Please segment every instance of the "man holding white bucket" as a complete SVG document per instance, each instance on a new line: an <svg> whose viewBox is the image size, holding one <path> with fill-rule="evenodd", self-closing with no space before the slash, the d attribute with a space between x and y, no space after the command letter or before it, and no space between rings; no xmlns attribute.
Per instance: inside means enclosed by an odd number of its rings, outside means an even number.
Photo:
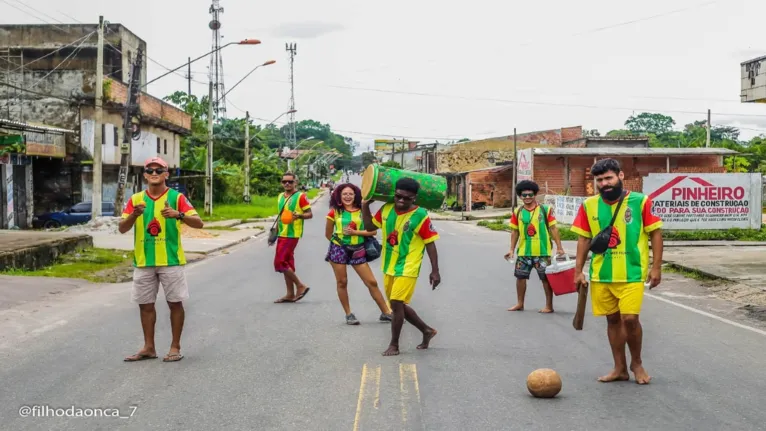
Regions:
<svg viewBox="0 0 766 431"><path fill-rule="evenodd" d="M551 258L552 238L556 245L556 254L560 256L565 254L560 238L552 208L537 203L536 198L540 187L532 180L523 180L518 183L515 190L517 195L523 201L523 206L515 210L510 220L511 236L511 244L510 251L505 255L505 259L510 261L516 256L515 272L517 295L517 304L507 311L523 311L527 282L533 269L535 269L543 285L546 298L546 305L539 313L553 313L553 292L546 276L546 267L551 264Z"/></svg>

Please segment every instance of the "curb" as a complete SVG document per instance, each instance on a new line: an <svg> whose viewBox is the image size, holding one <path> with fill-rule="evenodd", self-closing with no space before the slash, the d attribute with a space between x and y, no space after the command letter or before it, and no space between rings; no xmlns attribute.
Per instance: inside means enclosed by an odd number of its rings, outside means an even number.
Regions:
<svg viewBox="0 0 766 431"><path fill-rule="evenodd" d="M268 222L272 222L276 220L276 215L265 218L260 218L244 219L245 223ZM326 195L326 191L321 191L317 196L310 201L311 205L315 204L319 199ZM237 225L244 224L241 220L240 222L230 227L239 226Z"/></svg>
<svg viewBox="0 0 766 431"><path fill-rule="evenodd" d="M715 280L724 280L733 283L748 285L739 281L725 277L702 270L695 268L679 264L673 261L663 260L663 264L673 267L677 269L686 271L691 272L695 272Z"/></svg>
<svg viewBox="0 0 766 431"><path fill-rule="evenodd" d="M207 257L209 255L216 252L224 250L248 241L257 237L264 234L266 230L261 230L253 235L245 237L238 240L234 242L221 246L208 251L202 252L197 252L189 251L189 253L194 253L203 255ZM205 260L204 259L199 260Z"/></svg>

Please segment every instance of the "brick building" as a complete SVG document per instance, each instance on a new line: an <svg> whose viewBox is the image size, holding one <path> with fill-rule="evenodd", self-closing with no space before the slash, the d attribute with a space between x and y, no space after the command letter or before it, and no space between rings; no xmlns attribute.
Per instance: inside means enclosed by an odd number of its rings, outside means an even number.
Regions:
<svg viewBox="0 0 766 431"><path fill-rule="evenodd" d="M104 95L102 125L95 127L95 91L97 60L97 24L57 25L0 25L0 79L15 86L0 86L0 105L5 106L0 116L19 122L43 124L77 132L66 135L65 152L31 156L34 174L34 214L64 209L78 202L90 201L92 197L92 162L95 144L102 145L103 163L103 202L115 201L123 128L122 114L127 95L130 67L139 48L146 54L147 43L119 23L105 26L103 63ZM127 194L141 187L141 170L143 159L158 155L166 159L171 167L180 167L180 138L190 133L191 119L185 112L143 92L139 98L142 116L140 137L131 141ZM144 57L140 81L146 84L147 62Z"/></svg>
<svg viewBox="0 0 766 431"><path fill-rule="evenodd" d="M627 148L604 147L600 148L533 148L533 178L540 186L541 194L566 194L574 196L590 196L596 193L590 168L598 159L613 158L619 161L625 176L624 185L628 190L642 191L643 178L651 173L691 173L695 172L714 173L725 173L723 157L735 155L736 151L720 148Z"/></svg>
<svg viewBox="0 0 766 431"><path fill-rule="evenodd" d="M533 162L533 180L540 185L540 194L567 194L573 196L589 196L595 194L590 168L597 159L614 158L620 162L625 173L625 186L632 190L642 190L643 177L651 173L684 173L695 172L718 173L725 172L723 158L737 153L732 150L717 148L648 148L648 137L639 136L627 137L583 137L580 127L517 135L517 150L532 148ZM474 167L456 172L438 172L448 178L449 194L457 197L457 203L469 210L476 203L484 203L488 206L504 208L512 206L514 192L513 173L513 143L497 137L490 146L483 146L480 153L458 153L459 148L448 154L444 152L440 153L439 167L448 169L452 166L470 166Z"/></svg>

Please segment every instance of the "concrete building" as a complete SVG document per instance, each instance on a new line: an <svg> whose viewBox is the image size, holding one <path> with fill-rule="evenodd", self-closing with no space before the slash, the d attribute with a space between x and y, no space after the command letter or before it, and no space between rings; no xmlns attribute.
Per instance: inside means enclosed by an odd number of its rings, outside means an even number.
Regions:
<svg viewBox="0 0 766 431"><path fill-rule="evenodd" d="M3 192L0 198L0 229L25 228L31 227L34 214L34 189L33 184L41 179L35 179L35 173L33 169L33 158L40 157L62 157L65 151L65 134L73 135L74 131L50 127L43 125L36 125L0 119L0 188ZM43 199L47 198L55 201L56 197L42 196Z"/></svg>
<svg viewBox="0 0 766 431"><path fill-rule="evenodd" d="M438 152L436 173L445 174L453 174L462 173L479 169L497 166L497 162L512 162L515 158L513 151L514 135L508 135L499 137L464 142L448 146ZM542 146L551 146L560 147L565 143L577 141L583 138L582 126L573 127L523 133L517 133L516 140L518 149Z"/></svg>
<svg viewBox="0 0 766 431"><path fill-rule="evenodd" d="M380 162L383 163L393 160L400 164L406 170L429 173L437 173L437 154L441 151L447 149L449 145L437 143L422 144L418 143L413 149L407 149L393 153L380 153Z"/></svg>
<svg viewBox="0 0 766 431"><path fill-rule="evenodd" d="M105 28L103 125L95 128L95 90L97 59L97 24L60 25L0 25L0 80L13 86L0 86L0 118L29 123L39 123L76 132L66 136L63 155L59 149L46 153L44 157L32 154L32 166L37 179L37 172L44 172L44 180L34 183L35 213L64 209L78 202L89 202L92 197L92 164L94 145L102 145L103 163L103 201L108 202L115 199L120 158L119 146L123 139L122 114L127 95L128 76L139 47L146 55L147 45L143 40L120 24L110 24ZM140 189L140 173L145 158L158 155L166 159L171 167L180 167L180 138L190 133L191 119L185 112L143 92L139 98L142 119L140 136L130 142L130 168L127 193ZM147 61L144 57L140 80L143 85L147 80Z"/></svg>

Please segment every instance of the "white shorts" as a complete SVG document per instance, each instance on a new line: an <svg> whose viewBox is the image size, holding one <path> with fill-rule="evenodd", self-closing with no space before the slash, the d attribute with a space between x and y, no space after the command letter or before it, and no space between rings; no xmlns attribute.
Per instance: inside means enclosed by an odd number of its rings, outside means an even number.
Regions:
<svg viewBox="0 0 766 431"><path fill-rule="evenodd" d="M133 285L131 299L134 303L143 304L155 303L159 292L159 286L161 283L165 294L166 302L181 302L189 298L188 286L186 281L184 266L173 266L171 267L156 267L134 268Z"/></svg>

